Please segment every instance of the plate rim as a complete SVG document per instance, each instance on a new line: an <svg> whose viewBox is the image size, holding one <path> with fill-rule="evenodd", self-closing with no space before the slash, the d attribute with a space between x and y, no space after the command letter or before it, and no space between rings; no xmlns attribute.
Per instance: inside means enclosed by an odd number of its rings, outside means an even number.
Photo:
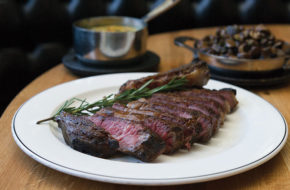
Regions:
<svg viewBox="0 0 290 190"><path fill-rule="evenodd" d="M213 173L202 175L186 177L156 178L135 178L127 177L111 176L93 173L72 168L56 163L47 159L36 153L27 147L21 140L18 136L15 127L15 120L19 112L23 106L27 103L34 97L46 92L49 89L79 80L85 80L89 78L101 77L107 75L123 75L129 73L118 73L116 74L107 74L95 76L87 77L70 81L53 86L45 90L38 93L30 98L26 101L18 108L13 117L11 125L11 129L14 140L21 150L25 152L29 156L38 162L50 168L54 169L63 173L75 176L92 180L116 184L137 185L159 186L164 185L177 185L193 183L208 181L219 179L231 176L245 172L259 166L263 164L277 155L287 142L288 132L288 125L286 120L280 111L274 106L269 102L261 97L252 92L238 86L212 79L209 80L215 81L238 88L244 90L262 100L269 105L278 113L282 120L284 124L284 134L278 145L270 152L262 157L253 161L238 167ZM153 73L135 72L130 74L155 74Z"/></svg>

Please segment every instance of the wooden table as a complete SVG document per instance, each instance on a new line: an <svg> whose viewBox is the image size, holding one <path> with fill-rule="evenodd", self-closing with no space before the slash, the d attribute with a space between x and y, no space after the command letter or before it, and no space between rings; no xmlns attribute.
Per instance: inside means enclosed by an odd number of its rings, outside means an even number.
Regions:
<svg viewBox="0 0 290 190"><path fill-rule="evenodd" d="M178 186L162 187L143 187L119 185L97 182L79 178L64 174L44 166L33 160L18 148L11 135L11 121L14 114L20 105L36 94L52 86L78 78L65 69L63 65L59 64L33 81L18 94L6 109L1 118L0 123L1 128L0 133L0 189L100 189L117 189L165 189L224 189L286 189L290 189L290 140L288 140L286 145L279 154L265 164L247 172L234 176L219 180L202 183ZM192 58L192 54L186 50L173 45L173 38L182 35L191 35L200 38L207 34L215 32L215 28L209 28L207 29L197 29L180 31L155 35L149 37L148 49L157 53L161 58L160 71L165 71L190 62ZM289 124L290 118L290 83L277 87L258 89L249 89L265 99L279 109ZM271 25L269 27L276 36L290 42L290 25Z"/></svg>

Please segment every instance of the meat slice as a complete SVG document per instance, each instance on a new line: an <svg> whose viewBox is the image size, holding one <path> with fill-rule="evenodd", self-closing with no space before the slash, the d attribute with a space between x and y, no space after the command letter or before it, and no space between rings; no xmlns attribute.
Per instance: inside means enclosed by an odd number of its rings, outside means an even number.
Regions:
<svg viewBox="0 0 290 190"><path fill-rule="evenodd" d="M215 112L215 114L219 115L221 121L225 121L224 120L226 114L226 110L225 112L224 107L221 103L209 98L193 96L183 96L179 95L182 93L178 92L170 92L165 94L169 96L179 97L183 99L185 100L183 101L189 101L193 103L202 105L209 108ZM159 96L159 94L156 94L156 96Z"/></svg>
<svg viewBox="0 0 290 190"><path fill-rule="evenodd" d="M236 107L238 103L238 101L236 97L236 90L231 88L222 88L224 89L217 90L213 90L203 89L207 91L212 91L212 93L216 93L221 95L222 96L226 99L230 106L230 112L232 112Z"/></svg>
<svg viewBox="0 0 290 190"><path fill-rule="evenodd" d="M117 152L119 145L118 141L109 135L105 130L101 128L96 125L85 116L78 116L72 115L61 111L60 115L55 118L55 120L60 128L61 128L64 139L67 144L74 149L79 151L85 153L95 156L105 158L109 157L113 155Z"/></svg>
<svg viewBox="0 0 290 190"><path fill-rule="evenodd" d="M194 86L201 87L207 83L209 79L210 75L209 74L209 70L206 63L199 60L194 60L193 63L188 64L172 70L163 73L159 73L155 75L150 76L135 80L130 80L125 83L120 87L119 91L122 92L129 89L136 89L140 87L147 82L152 79L154 79L154 81L150 83L151 84L147 87L150 88L150 89L161 86L166 84L170 81L175 78L178 79L184 77L186 78L188 82L184 86L190 87Z"/></svg>
<svg viewBox="0 0 290 190"><path fill-rule="evenodd" d="M175 125L181 128L182 128L183 134L183 142L182 144L184 148L190 149L193 142L192 141L192 137L197 137L199 132L201 131L201 127L195 120L180 118L182 117L177 117L171 114L165 113L163 113L157 110L153 109L148 106L146 110L142 109L141 111L138 106L137 108L136 102L134 105L136 106L134 108L130 108L125 106L125 105L119 103L115 103L112 108L119 110L127 112L131 114L141 114L143 115L156 117L174 124ZM139 103L140 106L144 104L145 103ZM132 103L129 105L133 105Z"/></svg>
<svg viewBox="0 0 290 190"><path fill-rule="evenodd" d="M165 143L158 135L154 133L141 122L127 120L112 116L109 114L98 112L89 118L95 125L101 127L119 142L119 148L118 150L129 155L131 155L145 162L149 162L153 160L163 153L165 149Z"/></svg>
<svg viewBox="0 0 290 190"><path fill-rule="evenodd" d="M128 103L127 106L131 108L136 107L136 103L137 105L139 104L139 109L144 110L150 109L154 109L164 113L172 114L176 117L180 117L185 119L189 119L196 120L196 122L200 125L202 129L198 132L198 136L197 137L193 137L192 141L198 141L205 142L209 140L212 135L213 130L213 126L210 118L207 116L198 112L191 110L170 105L166 104L150 102L148 100L141 98L143 99L139 99L137 104L136 101Z"/></svg>
<svg viewBox="0 0 290 190"><path fill-rule="evenodd" d="M187 96L192 96L206 98L211 99L218 102L222 105L224 106L224 112L225 110L227 114L228 113L232 112L238 103L238 102L235 95L236 95L236 90L230 88L226 88L226 89L217 90L201 89L192 89L185 91L181 91L177 94Z"/></svg>
<svg viewBox="0 0 290 190"><path fill-rule="evenodd" d="M202 89L189 89L191 90L187 90L178 92L175 93L179 96L182 96L187 98L188 97L196 97L208 99L215 101L220 105L221 105L224 112L226 113L230 113L231 111L231 107L229 103L225 98L225 97L220 94L216 93L212 93L212 91L210 91Z"/></svg>
<svg viewBox="0 0 290 190"><path fill-rule="evenodd" d="M150 116L138 113L128 112L128 110L124 110L111 108L105 108L99 111L106 114L107 114L123 119L135 121L142 123L147 127L151 129L152 131L156 133L164 140L166 144L166 148L164 152L164 153L169 154L174 153L174 152L182 147L184 139L183 132L182 128L172 123L155 116Z"/></svg>
<svg viewBox="0 0 290 190"><path fill-rule="evenodd" d="M191 110L196 111L208 116L211 118L213 124L214 132L218 129L223 122L223 118L220 113L216 113L214 109L211 108L213 107L208 106L205 104L200 103L196 101L191 101L191 99L190 98L177 96L169 93L157 93L153 95L148 101L153 102L167 104Z"/></svg>

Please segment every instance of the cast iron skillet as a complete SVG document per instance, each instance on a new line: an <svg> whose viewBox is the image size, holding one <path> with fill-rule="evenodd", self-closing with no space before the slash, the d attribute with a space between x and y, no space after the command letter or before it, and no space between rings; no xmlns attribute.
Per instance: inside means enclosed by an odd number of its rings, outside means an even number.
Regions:
<svg viewBox="0 0 290 190"><path fill-rule="evenodd" d="M238 73L250 73L254 74L263 73L267 73L279 70L285 70L290 71L290 55L286 56L274 58L258 59L249 59L231 58L209 54L186 44L187 41L191 41L194 42L199 40L195 38L186 36L182 36L174 39L175 45L188 49L194 53L194 57L198 58L208 63L209 67L220 71L224 71Z"/></svg>

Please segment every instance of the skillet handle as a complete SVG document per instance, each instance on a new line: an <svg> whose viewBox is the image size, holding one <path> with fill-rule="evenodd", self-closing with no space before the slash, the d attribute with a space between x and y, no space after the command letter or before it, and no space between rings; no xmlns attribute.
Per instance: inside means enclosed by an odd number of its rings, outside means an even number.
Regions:
<svg viewBox="0 0 290 190"><path fill-rule="evenodd" d="M196 58L197 56L198 58L197 54L198 56L198 51L200 51L196 48L193 47L195 46L190 46L186 44L187 41L191 41L196 42L200 40L197 39L192 37L184 36L179 36L181 37L176 37L174 40L174 44L180 47L183 47L193 52Z"/></svg>
<svg viewBox="0 0 290 190"><path fill-rule="evenodd" d="M288 71L290 71L290 55L288 56L286 56L284 62L285 62L283 66L283 70Z"/></svg>
<svg viewBox="0 0 290 190"><path fill-rule="evenodd" d="M141 18L144 22L148 22L150 21L164 12L168 10L180 2L182 0L164 0L163 3L161 3L158 7L154 9L150 12Z"/></svg>

